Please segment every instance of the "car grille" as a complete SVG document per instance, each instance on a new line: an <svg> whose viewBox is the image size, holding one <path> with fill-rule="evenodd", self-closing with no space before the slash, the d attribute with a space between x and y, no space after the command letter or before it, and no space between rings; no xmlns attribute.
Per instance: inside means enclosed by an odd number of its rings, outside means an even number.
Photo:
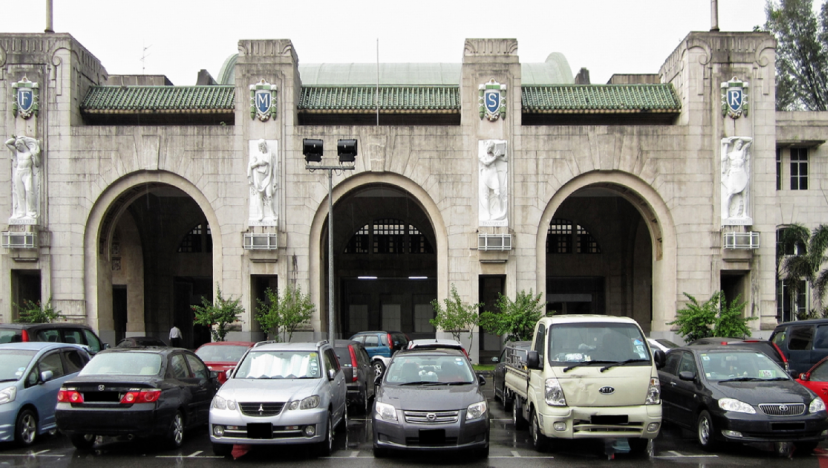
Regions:
<svg viewBox="0 0 828 468"><path fill-rule="evenodd" d="M766 415L783 416L802 415L805 411L805 405L800 403L800 404L793 403L791 404L760 404L759 407Z"/></svg>
<svg viewBox="0 0 828 468"><path fill-rule="evenodd" d="M280 414L285 404L286 403L280 402L276 403L272 402L262 403L264 402L256 403L249 403L239 403L242 414L254 417L268 417Z"/></svg>
<svg viewBox="0 0 828 468"><path fill-rule="evenodd" d="M459 417L459 411L437 411L433 412L423 411L403 411L406 422L417 424L450 424L458 421Z"/></svg>

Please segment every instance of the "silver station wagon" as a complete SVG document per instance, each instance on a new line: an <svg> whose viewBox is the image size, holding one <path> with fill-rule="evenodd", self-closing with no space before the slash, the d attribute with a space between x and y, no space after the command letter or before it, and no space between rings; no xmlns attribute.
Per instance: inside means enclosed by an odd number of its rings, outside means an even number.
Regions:
<svg viewBox="0 0 828 468"><path fill-rule="evenodd" d="M250 349L213 399L209 415L210 435L214 453L221 456L230 455L234 444L263 445L290 444L316 444L315 452L325 456L333 451L334 428L340 426L343 430L347 427L346 382L333 348L325 340L318 343L271 343L258 345Z"/></svg>

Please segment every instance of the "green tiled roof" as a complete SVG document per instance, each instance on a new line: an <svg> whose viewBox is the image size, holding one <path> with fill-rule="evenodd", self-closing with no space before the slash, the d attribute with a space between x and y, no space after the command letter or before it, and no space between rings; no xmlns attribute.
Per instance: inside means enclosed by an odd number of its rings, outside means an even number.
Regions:
<svg viewBox="0 0 828 468"><path fill-rule="evenodd" d="M167 113L226 113L235 111L235 86L92 86L81 104L81 111L87 113L100 113L105 114L146 112Z"/></svg>
<svg viewBox="0 0 828 468"><path fill-rule="evenodd" d="M595 113L611 114L620 113L678 113L682 107L671 84L636 84L634 85L570 85L522 86L522 108L524 113L572 113L576 114Z"/></svg>
<svg viewBox="0 0 828 468"><path fill-rule="evenodd" d="M389 113L460 113L460 101L459 86L382 86L379 89L379 102L380 112ZM369 86L336 87L332 86L308 86L302 88L301 96L298 106L299 112L320 113L359 113L376 112L375 94L378 88Z"/></svg>

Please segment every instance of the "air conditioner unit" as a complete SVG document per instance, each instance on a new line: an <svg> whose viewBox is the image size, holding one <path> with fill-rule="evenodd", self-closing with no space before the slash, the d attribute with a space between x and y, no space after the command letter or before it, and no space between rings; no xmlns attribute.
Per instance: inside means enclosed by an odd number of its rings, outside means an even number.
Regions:
<svg viewBox="0 0 828 468"><path fill-rule="evenodd" d="M278 234L272 234L248 233L244 233L244 244L243 248L246 250L278 250Z"/></svg>
<svg viewBox="0 0 828 468"><path fill-rule="evenodd" d="M35 232L2 232L2 247L9 249L32 249L36 248L36 244L37 236Z"/></svg>
<svg viewBox="0 0 828 468"><path fill-rule="evenodd" d="M507 251L512 249L512 238L511 234L478 234L478 250L491 251Z"/></svg>
<svg viewBox="0 0 828 468"><path fill-rule="evenodd" d="M760 237L759 232L725 232L723 235L723 245L725 249L752 250L760 248Z"/></svg>

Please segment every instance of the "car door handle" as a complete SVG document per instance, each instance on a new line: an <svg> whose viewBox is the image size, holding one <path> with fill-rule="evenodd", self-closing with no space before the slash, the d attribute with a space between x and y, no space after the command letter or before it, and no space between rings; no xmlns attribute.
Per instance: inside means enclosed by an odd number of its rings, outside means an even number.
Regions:
<svg viewBox="0 0 828 468"><path fill-rule="evenodd" d="M671 387L672 386L676 386L677 384L674 382L670 382Z"/></svg>

